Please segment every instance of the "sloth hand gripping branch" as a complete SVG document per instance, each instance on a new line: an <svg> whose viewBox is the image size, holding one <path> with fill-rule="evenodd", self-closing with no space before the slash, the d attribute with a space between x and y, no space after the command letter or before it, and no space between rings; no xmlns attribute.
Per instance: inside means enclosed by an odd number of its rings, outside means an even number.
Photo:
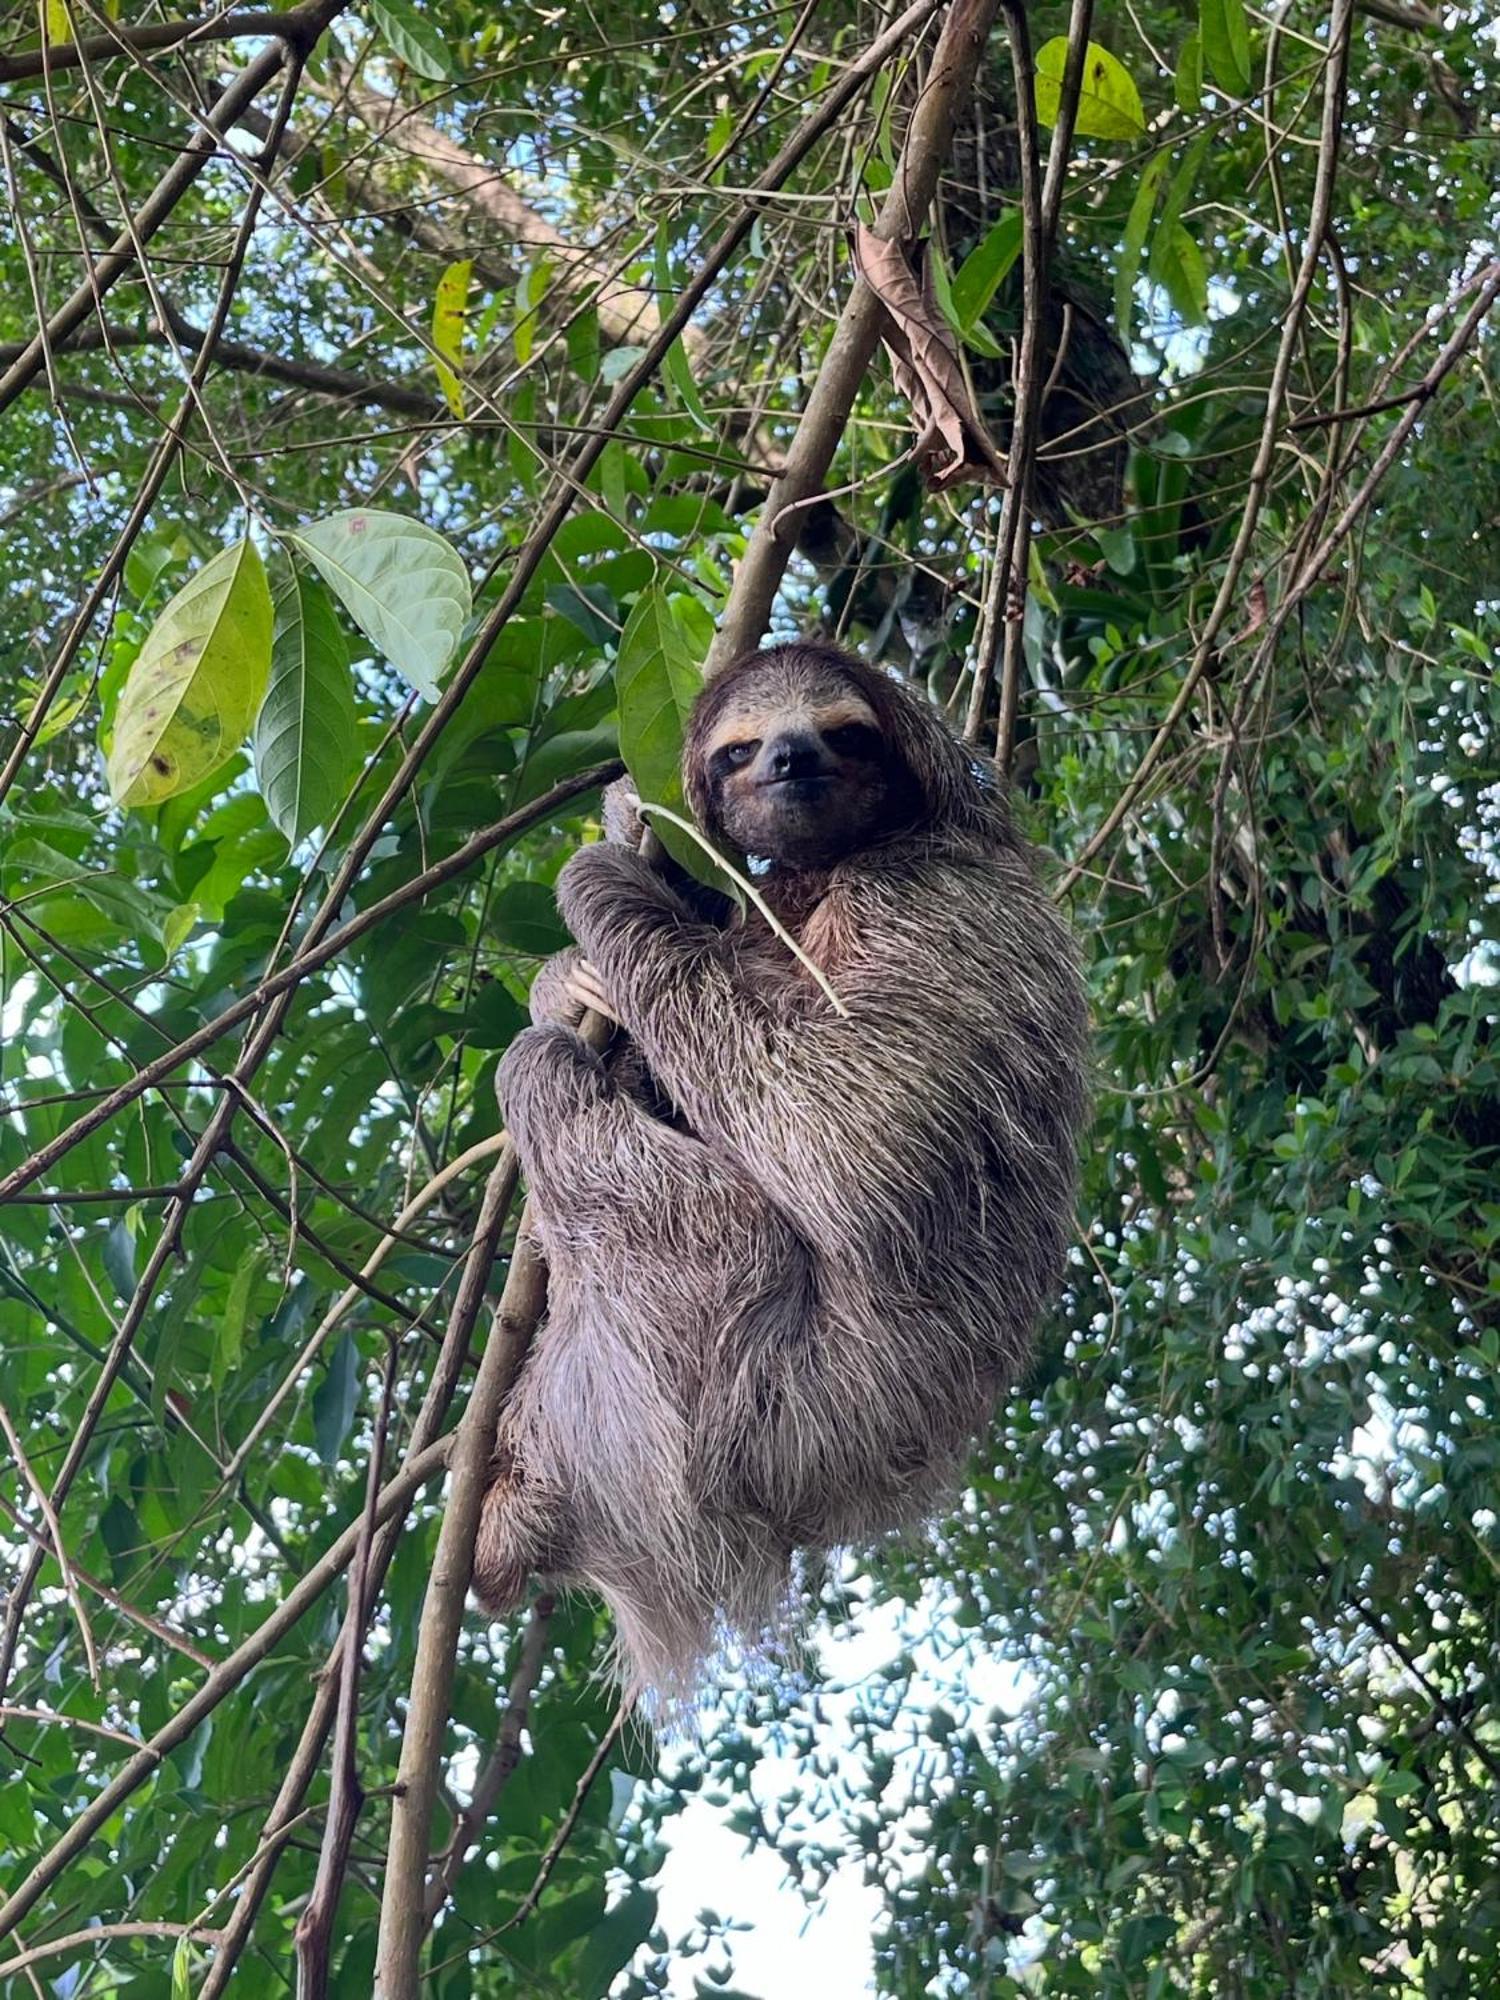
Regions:
<svg viewBox="0 0 1500 2000"><path fill-rule="evenodd" d="M477 1549L476 1590L493 1610L512 1608L533 1572L596 1589L614 1613L625 1686L663 1712L688 1700L727 1639L753 1645L785 1619L798 1558L922 1523L953 1491L969 1447L1021 1366L1061 1277L1072 1221L1076 1143L1085 1118L1085 1011L1074 951L997 788L924 699L834 648L799 643L744 657L704 690L689 727L683 777L697 820L714 843L760 860L766 900L841 997L841 1015L759 914L707 915L628 845L606 842L576 854L559 879L559 905L580 947L543 970L532 995L534 1020L502 1062L499 1088L550 1271L549 1316L503 1420ZM602 1003L630 1035L624 1055L600 1059L573 1032L583 1005Z"/></svg>

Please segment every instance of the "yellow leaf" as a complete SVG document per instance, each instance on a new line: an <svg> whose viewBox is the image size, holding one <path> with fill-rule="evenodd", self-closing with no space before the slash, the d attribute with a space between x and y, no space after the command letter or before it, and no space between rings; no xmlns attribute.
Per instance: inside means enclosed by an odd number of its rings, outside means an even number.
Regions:
<svg viewBox="0 0 1500 2000"><path fill-rule="evenodd" d="M1091 42L1086 45L1075 127L1077 136L1119 140L1139 137L1145 130L1145 119L1138 88L1121 62L1104 47ZM1039 122L1051 128L1057 121L1068 51L1068 38L1062 35L1047 42L1036 54L1035 102Z"/></svg>
<svg viewBox="0 0 1500 2000"><path fill-rule="evenodd" d="M272 606L263 563L248 538L215 556L168 602L129 670L117 707L106 769L111 795L120 806L151 806L190 788L231 756L247 735L265 694L271 662Z"/></svg>
<svg viewBox="0 0 1500 2000"><path fill-rule="evenodd" d="M440 276L436 291L432 327L433 345L441 358L436 364L440 386L452 414L461 420L465 415L464 393L459 371L462 365L468 295L472 272L472 258L451 262Z"/></svg>
<svg viewBox="0 0 1500 2000"><path fill-rule="evenodd" d="M42 27L44 39L47 45L57 47L72 43L74 39L73 25L66 0L43 0L42 13Z"/></svg>

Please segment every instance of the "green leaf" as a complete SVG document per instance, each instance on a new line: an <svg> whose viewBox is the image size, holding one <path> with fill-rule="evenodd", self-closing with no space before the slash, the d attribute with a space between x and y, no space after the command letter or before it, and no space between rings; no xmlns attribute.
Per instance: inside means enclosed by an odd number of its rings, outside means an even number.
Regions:
<svg viewBox="0 0 1500 2000"><path fill-rule="evenodd" d="M964 260L952 280L951 297L960 330L967 338L982 319L999 287L1015 263L1022 248L1023 226L1020 211L1013 209L1006 211Z"/></svg>
<svg viewBox="0 0 1500 2000"><path fill-rule="evenodd" d="M245 739L265 693L270 668L272 608L264 567L254 544L246 538L214 557L168 602L131 666L119 698L105 770L114 802L127 806L155 805L191 787L226 761Z"/></svg>
<svg viewBox="0 0 1500 2000"><path fill-rule="evenodd" d="M210 1382L216 1390L240 1364L243 1355L245 1334L253 1292L268 1263L268 1252L259 1245L236 1266L223 1313L217 1324L210 1367Z"/></svg>
<svg viewBox="0 0 1500 2000"><path fill-rule="evenodd" d="M254 732L255 778L270 818L294 848L313 828L328 825L342 802L358 759L357 721L346 641L332 604L322 586L292 558L287 560L275 577L271 680Z"/></svg>
<svg viewBox="0 0 1500 2000"><path fill-rule="evenodd" d="M73 43L74 37L70 13L65 0L44 0L43 13L44 40L49 46L58 47Z"/></svg>
<svg viewBox="0 0 1500 2000"><path fill-rule="evenodd" d="M1185 38L1179 57L1174 79L1175 100L1179 108L1189 115L1196 114L1201 107L1203 55L1202 39L1200 33L1192 32Z"/></svg>
<svg viewBox="0 0 1500 2000"><path fill-rule="evenodd" d="M575 1968L572 1982L579 1993L607 1994L616 1978L651 1932L656 1920L658 1898L654 1891L635 1883L625 1893L619 1902L592 1926Z"/></svg>
<svg viewBox="0 0 1500 2000"><path fill-rule="evenodd" d="M568 943L568 934L558 914L552 889L543 883L527 879L506 884L495 897L491 909L492 928L500 942L514 950L536 957L547 957Z"/></svg>
<svg viewBox="0 0 1500 2000"><path fill-rule="evenodd" d="M680 765L686 721L702 683L701 651L660 584L641 593L622 635L614 669L619 705L619 747L641 799L685 811ZM665 825L658 828L664 844L684 866L701 875L704 859L675 830Z"/></svg>
<svg viewBox="0 0 1500 2000"><path fill-rule="evenodd" d="M512 339L517 361L523 368L530 360L534 350L539 307L547 292L550 267L549 260L543 254L525 270L515 289L515 319L512 331Z"/></svg>
<svg viewBox="0 0 1500 2000"><path fill-rule="evenodd" d="M1159 154L1148 163L1141 178L1127 218L1121 254L1115 277L1115 318L1121 339L1128 351L1132 336L1132 307L1135 283L1159 188L1168 163L1166 154Z"/></svg>
<svg viewBox="0 0 1500 2000"><path fill-rule="evenodd" d="M663 366L665 376L679 403L703 430L710 432L713 428L694 379L686 349L680 336L672 344L666 355ZM656 232L654 257L657 307L664 320L675 307L675 293L670 270L670 226L667 218L663 217Z"/></svg>
<svg viewBox="0 0 1500 2000"><path fill-rule="evenodd" d="M1208 146L1210 135L1206 132L1199 135L1187 149L1168 188L1159 225L1159 230L1168 230L1179 222L1183 210L1196 182L1203 158Z"/></svg>
<svg viewBox="0 0 1500 2000"><path fill-rule="evenodd" d="M201 907L196 901L174 906L162 923L162 943L166 956L170 960L185 941L202 917Z"/></svg>
<svg viewBox="0 0 1500 2000"><path fill-rule="evenodd" d="M432 326L433 344L441 358L436 364L440 386L451 413L462 421L465 415L464 391L460 376L465 342L467 310L473 260L468 258L451 262L441 274L436 287Z"/></svg>
<svg viewBox="0 0 1500 2000"><path fill-rule="evenodd" d="M312 1406L315 1444L320 1460L330 1469L336 1464L340 1450L351 1428L359 1390L359 1369L358 1352L351 1335L345 1333L339 1337L325 1374L314 1393Z"/></svg>
<svg viewBox="0 0 1500 2000"><path fill-rule="evenodd" d="M307 555L367 638L423 699L436 700L439 682L454 653L472 602L468 575L456 551L437 533L408 517L380 510L354 509L331 515L285 537Z"/></svg>
<svg viewBox="0 0 1500 2000"><path fill-rule="evenodd" d="M1118 140L1140 137L1146 130L1140 94L1127 69L1107 50L1091 41L1086 47L1075 129L1079 136ZM1046 42L1036 54L1035 99L1038 120L1049 128L1057 123L1069 44L1065 35Z"/></svg>
<svg viewBox="0 0 1500 2000"><path fill-rule="evenodd" d="M1214 79L1227 93L1239 96L1247 95L1251 86L1249 26L1243 0L1199 0L1199 26L1203 56Z"/></svg>
<svg viewBox="0 0 1500 2000"><path fill-rule="evenodd" d="M192 2000L190 1978L190 1941L186 1934L178 1936L173 1954L171 1976L171 2000Z"/></svg>
<svg viewBox="0 0 1500 2000"><path fill-rule="evenodd" d="M429 81L444 82L454 73L444 38L432 24L424 18L408 0L369 0L369 14L396 57Z"/></svg>
<svg viewBox="0 0 1500 2000"><path fill-rule="evenodd" d="M1207 273L1202 254L1196 242L1182 224L1174 223L1159 231L1153 245L1151 264L1152 275L1167 291L1176 312L1188 324L1201 324L1207 316Z"/></svg>

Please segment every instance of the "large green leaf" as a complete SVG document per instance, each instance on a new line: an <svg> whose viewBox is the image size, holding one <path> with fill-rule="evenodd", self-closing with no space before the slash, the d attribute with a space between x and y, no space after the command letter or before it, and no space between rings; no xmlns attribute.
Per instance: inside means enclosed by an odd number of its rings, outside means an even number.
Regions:
<svg viewBox="0 0 1500 2000"><path fill-rule="evenodd" d="M1152 250L1151 274L1166 290L1176 312L1187 324L1201 324L1207 315L1207 273L1201 249L1182 223L1174 222L1159 231Z"/></svg>
<svg viewBox="0 0 1500 2000"><path fill-rule="evenodd" d="M380 510L352 509L329 516L285 537L309 558L366 636L420 696L433 701L472 606L468 575L454 548L435 532L407 517Z"/></svg>
<svg viewBox="0 0 1500 2000"><path fill-rule="evenodd" d="M1145 132L1145 118L1138 89L1122 62L1101 46L1090 41L1085 52L1075 127L1078 136L1117 140L1137 138ZM1036 54L1035 100L1038 120L1049 128L1057 123L1069 44L1065 35L1046 42Z"/></svg>
<svg viewBox="0 0 1500 2000"><path fill-rule="evenodd" d="M619 747L641 799L684 810L680 765L685 724L702 683L701 662L705 650L691 632L675 602L659 584L642 593L623 631L614 667L619 706ZM675 829L658 824L663 844L685 865L701 876L704 866L703 855Z"/></svg>
<svg viewBox="0 0 1500 2000"><path fill-rule="evenodd" d="M1248 94L1251 84L1249 26L1243 0L1199 0L1199 26L1204 60L1217 83L1230 94L1241 96Z"/></svg>
<svg viewBox="0 0 1500 2000"><path fill-rule="evenodd" d="M1023 235L1022 217L1018 208L1006 211L968 255L952 279L951 296L960 331L967 335L979 322L1021 251Z"/></svg>
<svg viewBox="0 0 1500 2000"><path fill-rule="evenodd" d="M255 727L254 751L257 782L271 819L293 846L318 826L326 826L343 798L358 759L357 725L346 642L334 609L321 585L293 560L286 561L275 581L271 681Z"/></svg>
<svg viewBox="0 0 1500 2000"><path fill-rule="evenodd" d="M393 53L419 75L431 81L443 82L452 74L453 67L443 34L417 10L410 0L368 0L369 15L386 39Z"/></svg>
<svg viewBox="0 0 1500 2000"><path fill-rule="evenodd" d="M245 739L265 693L271 660L272 606L263 563L248 537L212 558L168 603L132 664L119 697L106 767L111 796L122 806L153 805L189 788L223 764Z"/></svg>

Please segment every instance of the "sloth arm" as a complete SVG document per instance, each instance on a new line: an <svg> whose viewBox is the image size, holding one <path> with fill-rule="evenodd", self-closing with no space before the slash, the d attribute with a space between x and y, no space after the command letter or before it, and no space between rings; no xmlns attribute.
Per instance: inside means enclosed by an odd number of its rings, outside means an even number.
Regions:
<svg viewBox="0 0 1500 2000"><path fill-rule="evenodd" d="M558 883L559 908L653 1072L695 1126L734 1142L747 1098L785 1078L799 1042L806 1043L808 1023L773 1011L765 997L766 966L757 959L753 984L747 981L737 936L698 918L687 902L634 851L600 844L583 849L569 861Z"/></svg>
<svg viewBox="0 0 1500 2000"><path fill-rule="evenodd" d="M588 1225L591 1215L617 1216L625 1191L648 1206L662 1203L687 1167L684 1150L698 1143L654 1119L629 1088L621 1086L604 1061L572 1029L554 1022L523 1029L507 1049L496 1082L507 1127L525 1168L529 1186L546 1215Z"/></svg>

